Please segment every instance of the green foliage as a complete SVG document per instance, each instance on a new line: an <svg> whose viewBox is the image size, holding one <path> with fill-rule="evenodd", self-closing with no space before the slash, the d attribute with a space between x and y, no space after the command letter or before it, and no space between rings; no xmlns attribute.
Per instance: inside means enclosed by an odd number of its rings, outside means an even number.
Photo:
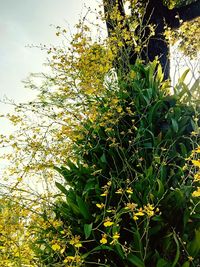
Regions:
<svg viewBox="0 0 200 267"><path fill-rule="evenodd" d="M138 62L126 77L119 78L117 87L113 89L111 83L98 100L93 102L97 112L96 116L91 119L90 117L84 119L81 124L81 135L74 143L74 152L77 158L72 161L68 160L66 166L54 167L64 178L66 186L56 183L64 196L63 200L57 201L54 210L57 220L61 221L65 238L60 236L60 240L65 240L66 247L61 253L58 249L58 256L51 261L47 251L45 262L45 266L64 266L64 262L71 266L135 266L139 267L150 266L164 267L179 266L197 266L200 262L200 252L199 241L200 221L198 216L200 204L190 196L194 190L192 176L189 170L185 166L187 158L198 142L197 134L192 134L196 129L197 122L195 119L198 115L196 108L181 101L185 91L181 95L181 90L186 90L181 79L176 96L167 93L168 82L163 80L163 75L156 61L145 66ZM45 230L43 237L48 247L48 238L53 237L54 230L49 228Z"/></svg>

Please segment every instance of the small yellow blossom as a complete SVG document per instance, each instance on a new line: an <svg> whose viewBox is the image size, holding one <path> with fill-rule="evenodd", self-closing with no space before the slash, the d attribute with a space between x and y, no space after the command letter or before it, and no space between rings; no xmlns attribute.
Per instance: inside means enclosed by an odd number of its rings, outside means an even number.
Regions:
<svg viewBox="0 0 200 267"><path fill-rule="evenodd" d="M64 263L67 263L71 261L74 261L75 257L76 256L67 256L64 261Z"/></svg>
<svg viewBox="0 0 200 267"><path fill-rule="evenodd" d="M112 184L112 182L110 181L106 184L109 186L113 185Z"/></svg>
<svg viewBox="0 0 200 267"><path fill-rule="evenodd" d="M105 211L108 213L114 213L116 211L113 209L109 209Z"/></svg>
<svg viewBox="0 0 200 267"><path fill-rule="evenodd" d="M195 259L191 256L188 256L188 260L191 262Z"/></svg>
<svg viewBox="0 0 200 267"><path fill-rule="evenodd" d="M101 196L107 196L108 195L108 191L106 190L107 191L103 191L105 192L100 195Z"/></svg>
<svg viewBox="0 0 200 267"><path fill-rule="evenodd" d="M195 197L200 197L200 187L197 187L197 190L192 193L192 196Z"/></svg>
<svg viewBox="0 0 200 267"><path fill-rule="evenodd" d="M109 217L105 220L104 225L105 227L109 227L113 225L115 223L111 221Z"/></svg>
<svg viewBox="0 0 200 267"><path fill-rule="evenodd" d="M60 245L56 243L51 246L54 251L57 251L61 249Z"/></svg>
<svg viewBox="0 0 200 267"><path fill-rule="evenodd" d="M116 240L118 240L120 238L120 234L117 232L115 233L114 234L112 238Z"/></svg>
<svg viewBox="0 0 200 267"><path fill-rule="evenodd" d="M114 193L119 194L123 194L123 191L121 187L120 189L119 189Z"/></svg>
<svg viewBox="0 0 200 267"><path fill-rule="evenodd" d="M105 204L101 203L102 204L97 203L96 205L99 209L103 209L105 206Z"/></svg>
<svg viewBox="0 0 200 267"><path fill-rule="evenodd" d="M127 190L126 188L126 192L129 194L132 194L133 192L132 188L130 186Z"/></svg>
<svg viewBox="0 0 200 267"><path fill-rule="evenodd" d="M130 74L129 74L131 79L134 79L136 76L136 72L132 70L131 70Z"/></svg>
<svg viewBox="0 0 200 267"><path fill-rule="evenodd" d="M194 181L196 182L200 182L200 172L194 175Z"/></svg>
<svg viewBox="0 0 200 267"><path fill-rule="evenodd" d="M147 217L151 217L155 214L154 210L154 206L148 203L145 207L144 205L144 209L145 213L149 216Z"/></svg>
<svg viewBox="0 0 200 267"><path fill-rule="evenodd" d="M80 241L80 236L75 236L75 237L71 239L69 243L75 247L78 248L82 247L82 245Z"/></svg>
<svg viewBox="0 0 200 267"><path fill-rule="evenodd" d="M102 238L100 241L101 244L105 244L109 241L107 241L107 236L108 235L104 234L103 233Z"/></svg>
<svg viewBox="0 0 200 267"><path fill-rule="evenodd" d="M200 146L196 148L195 151L196 153L200 153Z"/></svg>
<svg viewBox="0 0 200 267"><path fill-rule="evenodd" d="M117 232L115 233L114 234L112 237L113 240L109 243L112 245L117 243L119 238L120 238L120 234Z"/></svg>
<svg viewBox="0 0 200 267"><path fill-rule="evenodd" d="M135 221L139 219L135 214L133 217L133 218Z"/></svg>
<svg viewBox="0 0 200 267"><path fill-rule="evenodd" d="M122 112L122 107L120 106L117 107L117 112L120 113Z"/></svg>
<svg viewBox="0 0 200 267"><path fill-rule="evenodd" d="M193 165L200 168L200 159L198 160L192 160Z"/></svg>
<svg viewBox="0 0 200 267"><path fill-rule="evenodd" d="M126 207L124 208L126 209L130 209L131 211L135 210L135 209L137 206L137 204L133 203L127 203Z"/></svg>
<svg viewBox="0 0 200 267"><path fill-rule="evenodd" d="M142 211L139 211L135 213L135 216L144 216L146 214Z"/></svg>
<svg viewBox="0 0 200 267"><path fill-rule="evenodd" d="M64 260L63 262L66 263L70 263L74 262L79 263L83 260L81 258L78 254L77 256L67 256ZM67 266L69 266L68 264Z"/></svg>

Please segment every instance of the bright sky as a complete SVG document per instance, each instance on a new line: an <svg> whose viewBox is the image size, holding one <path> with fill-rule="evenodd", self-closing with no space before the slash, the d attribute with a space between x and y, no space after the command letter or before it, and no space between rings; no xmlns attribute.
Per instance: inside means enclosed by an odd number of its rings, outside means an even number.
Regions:
<svg viewBox="0 0 200 267"><path fill-rule="evenodd" d="M46 58L46 53L36 48L29 48L28 45L35 45L44 44L48 45L53 44L57 44L58 40L55 34L55 28L49 25L69 27L72 29L74 24L77 22L82 12L84 12L84 2L88 6L94 8L97 4L96 0L0 0L0 34L1 38L0 47L0 99L4 98L5 95L10 99L20 102L29 101L34 95L31 90L25 89L21 81L25 79L30 73L39 72L44 70L43 64ZM0 120L0 134L9 131L9 127L5 120ZM0 103L0 114L6 113L10 110L9 106Z"/></svg>
<svg viewBox="0 0 200 267"><path fill-rule="evenodd" d="M84 16L86 11L85 5L94 9L98 4L96 0L0 0L0 34L1 38L0 47L0 101L6 97L13 100L18 103L31 101L37 93L25 88L22 81L26 79L30 73L37 73L42 71L46 71L43 63L45 62L47 55L45 51L42 51L38 48L29 48L30 44L36 46L41 44L49 46L58 44L59 40L55 33L56 33L55 26L61 26L71 30L73 30L73 26L77 23L81 15ZM7 135L11 134L14 128L6 119L0 117L0 134ZM6 114L14 109L11 106L0 103L0 114ZM6 166L6 161L0 159L0 172ZM0 150L0 154L5 153L5 149Z"/></svg>

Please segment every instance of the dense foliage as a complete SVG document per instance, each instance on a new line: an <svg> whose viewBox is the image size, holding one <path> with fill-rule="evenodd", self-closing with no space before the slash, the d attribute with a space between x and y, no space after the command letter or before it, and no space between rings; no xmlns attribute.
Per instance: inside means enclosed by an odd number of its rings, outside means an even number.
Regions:
<svg viewBox="0 0 200 267"><path fill-rule="evenodd" d="M77 156L76 161L69 161L65 166L55 167L64 177L67 187L56 182L57 187L65 194L66 200L58 201L54 210L57 220L63 223L57 231L58 238L55 249L58 256L49 252L48 247L39 252L46 266L54 266L62 260L70 266L122 266L191 266L196 266L199 262L199 203L195 198L199 193L194 190L194 173L186 159L191 155L191 151L197 147L198 112L193 108L181 103L173 96L168 95L165 88L166 83L162 81L162 75L160 71L156 72L156 62L145 67L141 64L136 64L126 81L120 81L117 88L110 85L102 96L96 103L91 95L91 99L95 102L96 115L82 121L80 136L74 144L74 149ZM43 245L46 244L46 236L55 237L55 229L40 230L40 245L43 237ZM198 182L199 174L195 175ZM195 160L198 168L199 161ZM195 152L199 153L199 147ZM66 246L62 242L67 242Z"/></svg>

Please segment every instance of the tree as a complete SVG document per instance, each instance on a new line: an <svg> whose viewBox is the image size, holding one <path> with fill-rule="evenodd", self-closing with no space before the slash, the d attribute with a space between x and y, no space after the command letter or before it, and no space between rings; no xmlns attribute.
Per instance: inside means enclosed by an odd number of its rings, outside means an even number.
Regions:
<svg viewBox="0 0 200 267"><path fill-rule="evenodd" d="M138 14L138 20L142 16L141 22L136 30L136 34L139 34L140 42L141 43L148 41L141 49L140 57L146 62L153 61L158 56L162 67L165 74L165 79L169 78L169 44L165 38L165 30L167 26L173 29L180 27L181 23L189 21L199 16L200 16L200 0L186 1L166 1L156 0L142 1L138 1L130 1L129 6L131 13L135 21L135 16L138 11L141 12L141 9L137 10L141 6L143 6L142 14ZM113 9L117 6L118 12L126 22L126 18L124 4L127 1L119 0L104 0L104 9L106 16L106 23L109 36L113 34L116 30L117 20L110 17L109 14L111 14ZM134 64L138 55L139 54L135 51L135 47L131 47L129 50L129 63ZM129 23L124 23L123 27L126 28L130 33L130 27ZM154 32L151 36L151 32L148 26L150 25L154 26ZM128 49L127 44L124 50ZM126 39L122 41L126 44ZM133 46L133 42L131 45Z"/></svg>

